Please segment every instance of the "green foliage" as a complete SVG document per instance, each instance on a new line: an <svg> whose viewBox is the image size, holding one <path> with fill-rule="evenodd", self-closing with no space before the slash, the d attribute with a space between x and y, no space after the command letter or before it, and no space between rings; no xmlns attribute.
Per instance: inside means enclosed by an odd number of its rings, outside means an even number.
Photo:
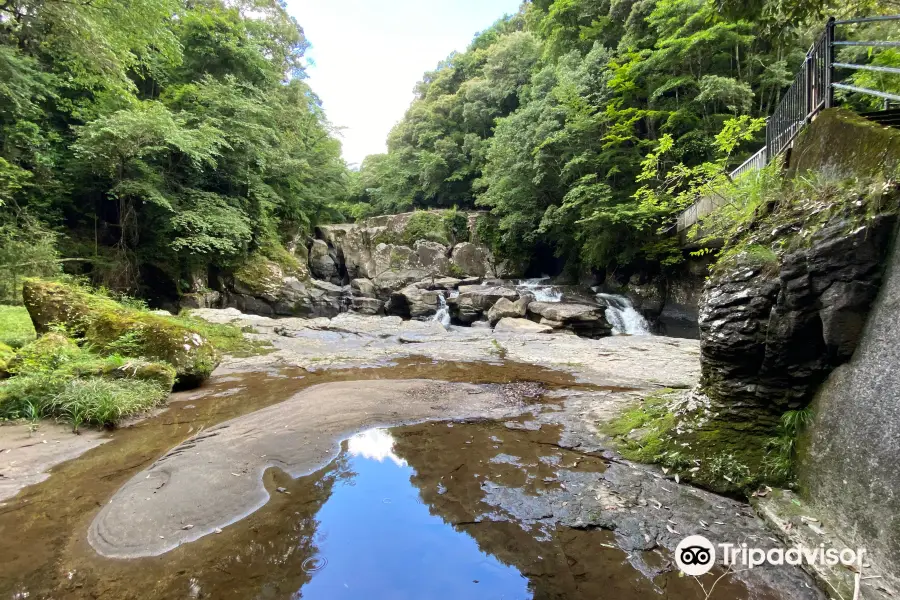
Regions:
<svg viewBox="0 0 900 600"><path fill-rule="evenodd" d="M442 217L443 227L452 245L467 240L469 236L468 225L468 218L465 212L461 211L455 206L444 212Z"/></svg>
<svg viewBox="0 0 900 600"><path fill-rule="evenodd" d="M700 0L596 1L584 0L537 0L524 4L520 14L501 21L477 36L465 52L452 55L423 77L408 113L390 134L387 154L368 157L355 177L347 210L355 216L449 206L483 206L491 212L493 234L488 239L496 256L516 264L527 263L537 248L553 248L572 270L583 266L614 269L618 265L651 260L668 266L682 259L680 249L659 242L660 233L671 229L676 214L701 196L732 195L727 174L763 144L761 127L791 83L813 38L821 33L827 15L855 15L888 10L886 4L868 0L854 5L783 0L756 0L750 3ZM894 64L890 51L880 51L851 62ZM866 37L872 31L849 31L850 36ZM860 71L855 77L872 77L872 72Z"/></svg>
<svg viewBox="0 0 900 600"><path fill-rule="evenodd" d="M814 416L811 407L808 406L802 409L787 411L781 417L779 426L776 435L769 439L767 446L767 453L765 459L765 468L769 476L778 481L791 482L795 476L795 469L797 458L797 442L799 437L812 422Z"/></svg>
<svg viewBox="0 0 900 600"><path fill-rule="evenodd" d="M305 81L304 53L308 45L301 28L277 0L204 1L152 0L78 2L18 0L0 5L0 300L14 302L23 276L51 276L60 270L54 253L57 233L64 233L62 249L94 283L133 293L144 290L146 273L154 273L153 283L189 281L188 275L214 268L228 270L252 252L310 231L317 221L334 218L332 205L345 199L348 179L338 143L317 99ZM155 290L170 296L188 290Z"/></svg>
<svg viewBox="0 0 900 600"><path fill-rule="evenodd" d="M411 245L417 240L427 240L437 242L444 245L449 245L450 242L447 230L445 226L446 222L443 218L441 214L432 212L422 211L416 211L409 219L401 235L401 242L407 245Z"/></svg>
<svg viewBox="0 0 900 600"><path fill-rule="evenodd" d="M0 418L5 419L27 418L33 420L40 418L57 418L70 422L76 431L81 425L114 426L127 417L139 415L164 402L170 390L153 381L133 380L120 380L92 377L84 379L67 379L55 373L38 373L17 376L0 383Z"/></svg>
<svg viewBox="0 0 900 600"><path fill-rule="evenodd" d="M21 302L22 281L28 277L52 277L60 272L59 258L56 247L57 235L26 212L10 207L0 206L0 303L17 304Z"/></svg>
<svg viewBox="0 0 900 600"><path fill-rule="evenodd" d="M7 345L15 349L20 348L35 339L36 334L30 317L26 309L21 306L8 306L0 305L0 343Z"/></svg>

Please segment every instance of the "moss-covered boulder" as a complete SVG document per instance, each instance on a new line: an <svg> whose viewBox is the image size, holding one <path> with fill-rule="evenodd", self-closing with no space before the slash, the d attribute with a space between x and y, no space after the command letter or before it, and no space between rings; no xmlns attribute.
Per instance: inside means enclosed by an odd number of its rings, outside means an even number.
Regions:
<svg viewBox="0 0 900 600"><path fill-rule="evenodd" d="M126 307L110 299L96 295L76 286L33 279L25 282L23 288L23 300L38 333L46 333L56 324L63 326L72 337L84 339L94 351L105 355L117 354L141 357L148 360L164 362L175 368L179 387L194 387L208 377L218 364L220 356L213 345L198 332L171 319Z"/></svg>
<svg viewBox="0 0 900 600"><path fill-rule="evenodd" d="M166 363L152 362L141 359L126 359L110 358L96 360L91 362L73 365L70 371L73 375L80 378L99 377L107 379L132 379L156 383L162 388L171 390L175 383L177 375L175 368Z"/></svg>
<svg viewBox="0 0 900 600"><path fill-rule="evenodd" d="M27 374L57 370L68 364L82 360L87 354L72 340L60 333L50 332L42 336L18 350L8 362L8 369L11 374Z"/></svg>
<svg viewBox="0 0 900 600"><path fill-rule="evenodd" d="M9 373L8 369L9 361L15 356L15 351L9 346L1 342L0 343L0 378L8 377Z"/></svg>

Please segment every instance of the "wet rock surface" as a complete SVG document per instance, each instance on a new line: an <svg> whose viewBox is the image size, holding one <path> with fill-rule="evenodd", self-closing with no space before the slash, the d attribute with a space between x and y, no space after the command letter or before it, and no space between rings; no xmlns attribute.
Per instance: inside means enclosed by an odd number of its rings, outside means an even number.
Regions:
<svg viewBox="0 0 900 600"><path fill-rule="evenodd" d="M516 414L522 408L516 385L498 388L425 380L391 380L324 384L309 389L284 402L206 430L174 448L123 486L93 521L88 534L89 543L103 556L125 558L157 555L204 536L242 518L263 506L270 496L260 484L264 470L275 466L294 477L309 473L334 456L338 442L359 429L385 423L397 423L436 418L485 417L497 418Z"/></svg>
<svg viewBox="0 0 900 600"><path fill-rule="evenodd" d="M463 360L496 362L501 359L563 369L590 383L645 387L687 388L695 385L699 371L697 341L649 336L614 336L592 339L562 334L548 335L534 328L509 330L506 325L492 331L486 321L484 327L443 327L439 322L406 320L398 316L374 317L345 313L330 319L271 318L255 315L246 315L232 309L194 311L195 315L213 322L230 323L256 331L251 337L257 340L271 342L277 351L268 356L225 360L222 372L272 365L286 365L312 369L374 365L414 355L449 361Z"/></svg>
<svg viewBox="0 0 900 600"><path fill-rule="evenodd" d="M63 468L0 516L0 552L9 557L0 568L0 593L63 597L167 598L188 595L228 598L264 597L357 598L384 588L385 565L426 561L414 572L447 576L448 557L420 552L393 564L390 555L403 552L403 540L435 530L419 521L400 523L410 512L389 513L400 492L377 488L363 499L371 536L356 526L354 546L340 545L336 527L358 514L330 499L368 481L346 454L337 454L339 440L368 426L392 426L421 419L442 421L395 428L395 453L413 472L393 480L416 486L413 504L424 503L456 545L474 542L480 551L448 573L458 579L473 571L471 598L485 589L513 591L483 572L485 556L514 571L504 585L527 585L528 597L591 600L604 595L638 599L660 594L683 600L707 597L693 580L676 576L669 552L684 534L700 533L766 544L766 530L743 504L678 484L660 470L628 464L611 452L597 428L637 400L662 387L692 387L698 376L698 342L654 337L607 337L595 340L569 335L451 327L429 322L345 314L329 319L274 319L226 310L198 310L204 319L247 327L254 339L272 341L275 351L262 357L226 359L208 388L175 398L169 412L117 434L110 443ZM821 598L796 568L727 574L712 598ZM366 556L372 567L355 560L349 568L340 556L380 540ZM99 557L92 547L109 556L159 555L122 561ZM708 588L721 571L702 579ZM450 548L432 541L422 548ZM329 384L329 376L347 380ZM25 535L27 545L12 542Z"/></svg>

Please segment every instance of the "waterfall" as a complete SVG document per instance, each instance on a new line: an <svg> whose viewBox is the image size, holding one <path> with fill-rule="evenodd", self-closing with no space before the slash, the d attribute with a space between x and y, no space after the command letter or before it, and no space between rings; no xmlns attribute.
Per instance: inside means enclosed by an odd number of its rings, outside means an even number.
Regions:
<svg viewBox="0 0 900 600"><path fill-rule="evenodd" d="M521 281L515 288L521 293L528 293L534 297L535 301L544 302L560 302L562 299L562 292L552 286L545 283L550 277L544 277L540 278L532 279Z"/></svg>
<svg viewBox="0 0 900 600"><path fill-rule="evenodd" d="M438 293L439 307L432 320L440 323L445 328L449 328L451 321L450 312L443 293Z"/></svg>
<svg viewBox="0 0 900 600"><path fill-rule="evenodd" d="M606 317L612 328L615 335L650 335L649 325L645 318L635 309L628 298L613 294L597 293L597 299L605 303L607 307L605 311Z"/></svg>

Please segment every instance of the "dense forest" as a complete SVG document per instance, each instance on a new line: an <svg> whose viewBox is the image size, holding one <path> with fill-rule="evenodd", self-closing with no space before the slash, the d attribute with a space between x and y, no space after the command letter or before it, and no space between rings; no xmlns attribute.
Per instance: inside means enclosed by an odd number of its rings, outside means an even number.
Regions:
<svg viewBox="0 0 900 600"><path fill-rule="evenodd" d="M56 270L55 252L63 254L67 271L90 273L94 283L133 293L150 293L153 286L191 288L194 275L210 266L229 267L256 250L278 257L292 237L308 232L345 195L347 174L339 143L304 75L304 52L308 46L301 27L276 0L6 0L0 3L0 263L7 267L0 294L13 297L18 286L14 276Z"/></svg>
<svg viewBox="0 0 900 600"><path fill-rule="evenodd" d="M211 272L234 269L256 253L288 266L294 256L284 250L309 237L316 223L434 207L487 210L478 234L501 256L523 265L537 252L553 253L572 270L660 260L672 247L657 236L680 205L646 189L670 165L735 164L759 145L759 121L732 119L768 115L790 82L807 48L829 14L870 14L900 10L889 1L821 2L806 0L532 0L476 37L466 51L452 54L419 82L405 118L390 133L387 153L368 157L358 172L350 172L342 159L339 139L306 79L304 52L309 45L300 26L279 0L0 0L0 287L2 300L16 300L22 275L86 274L94 284L149 297L163 287L169 295L198 290ZM744 126L724 145L719 133L727 123ZM867 59L897 58L891 49Z"/></svg>
<svg viewBox="0 0 900 600"><path fill-rule="evenodd" d="M390 133L387 154L368 157L352 184L350 213L361 215L425 208L454 206L491 211L482 233L499 255L525 265L537 255L553 251L572 271L665 260L673 253L675 239L658 235L691 198L669 185L666 194L654 193L674 167L712 166L725 173L763 144L762 118L770 114L791 82L812 41L821 34L828 16L880 14L899 11L893 3L766 0L751 2L696 0L533 0L477 36L465 52L452 54L418 84L415 99L403 120ZM894 50L866 56L865 50L852 49L854 61L897 61ZM883 77L863 82L871 87L897 86ZM891 33L866 26L863 35Z"/></svg>

